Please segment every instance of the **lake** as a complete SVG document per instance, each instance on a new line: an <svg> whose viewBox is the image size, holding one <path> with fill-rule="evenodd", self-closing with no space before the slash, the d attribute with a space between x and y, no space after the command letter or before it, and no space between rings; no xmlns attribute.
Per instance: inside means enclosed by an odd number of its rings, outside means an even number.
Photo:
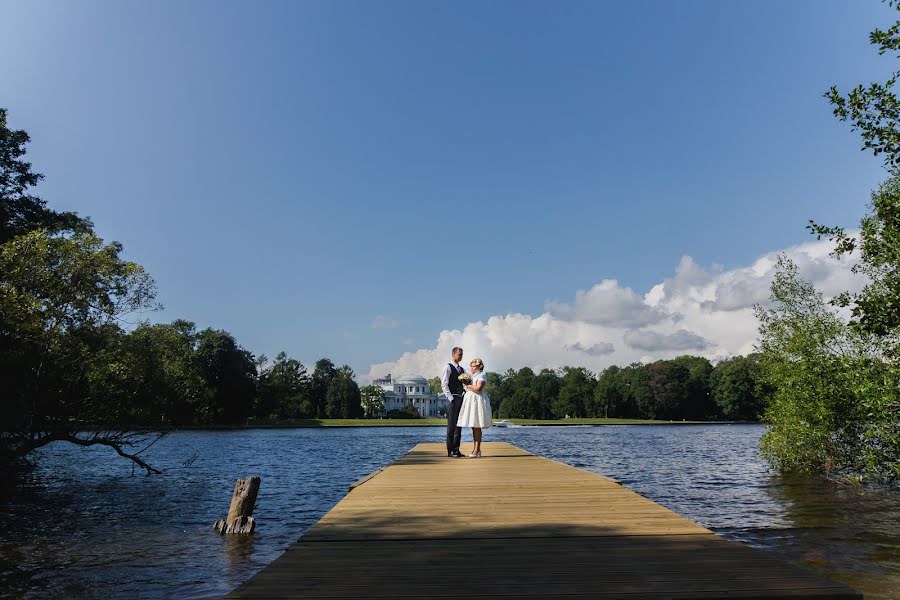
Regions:
<svg viewBox="0 0 900 600"><path fill-rule="evenodd" d="M166 473L148 477L109 450L60 444L42 449L38 467L25 479L21 493L0 505L0 594L5 597L134 598L219 598L272 561L344 496L350 483L401 456L418 442L443 441L443 427L380 427L176 432L156 444L146 456ZM496 427L485 432L485 441L505 441L544 456L617 479L631 489L727 537L760 548L864 591L869 598L900 598L900 496L896 488L840 486L809 479L780 477L769 471L756 447L764 428L759 425L658 425L650 426ZM226 515L235 479L258 474L263 479L256 511L257 533L245 539L222 538L212 530L212 522Z"/></svg>

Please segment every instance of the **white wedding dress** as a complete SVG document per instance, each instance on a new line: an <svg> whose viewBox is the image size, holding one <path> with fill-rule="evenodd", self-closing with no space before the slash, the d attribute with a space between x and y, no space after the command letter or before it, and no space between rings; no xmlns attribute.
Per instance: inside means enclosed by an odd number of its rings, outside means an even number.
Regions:
<svg viewBox="0 0 900 600"><path fill-rule="evenodd" d="M470 427L486 429L493 425L490 399L486 391L486 378L483 372L473 376L471 385L475 385L479 380L485 382L480 394L469 390L465 392L457 423L457 426L464 427Z"/></svg>

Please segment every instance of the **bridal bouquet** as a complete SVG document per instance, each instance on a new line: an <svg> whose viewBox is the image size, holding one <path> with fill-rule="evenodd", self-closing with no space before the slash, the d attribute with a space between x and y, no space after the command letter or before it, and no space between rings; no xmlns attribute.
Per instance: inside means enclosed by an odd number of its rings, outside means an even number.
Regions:
<svg viewBox="0 0 900 600"><path fill-rule="evenodd" d="M468 384L471 383L471 379L470 375L466 373L463 373L458 376L458 380L464 384Z"/></svg>

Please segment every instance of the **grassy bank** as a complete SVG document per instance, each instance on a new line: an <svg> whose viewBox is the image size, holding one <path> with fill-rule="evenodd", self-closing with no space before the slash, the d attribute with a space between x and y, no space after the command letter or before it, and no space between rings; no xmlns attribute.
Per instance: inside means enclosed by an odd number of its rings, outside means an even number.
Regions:
<svg viewBox="0 0 900 600"><path fill-rule="evenodd" d="M246 424L234 428L299 428L322 427L398 427L445 426L447 422L445 418L430 418L426 419L310 419L282 420L250 419ZM694 421L676 421L604 418L570 418L572 419L545 420L510 419L511 424L526 426L537 426L614 425L659 425L682 424L711 424L724 422Z"/></svg>

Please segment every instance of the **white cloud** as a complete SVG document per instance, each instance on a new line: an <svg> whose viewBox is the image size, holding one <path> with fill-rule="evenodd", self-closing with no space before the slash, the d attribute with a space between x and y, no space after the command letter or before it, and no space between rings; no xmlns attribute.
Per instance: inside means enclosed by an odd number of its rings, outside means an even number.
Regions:
<svg viewBox="0 0 900 600"><path fill-rule="evenodd" d="M625 343L633 348L652 352L656 351L677 350L681 351L694 350L703 350L710 347L711 343L701 336L685 329L680 329L673 333L663 333L645 330L627 331L624 335Z"/></svg>
<svg viewBox="0 0 900 600"><path fill-rule="evenodd" d="M497 371L528 366L537 369L566 365L581 366L598 371L612 364L626 365L636 361L646 362L687 353L705 356L713 360L754 351L758 324L753 311L753 303L766 303L777 257L781 251L795 261L803 277L812 280L827 298L843 290L859 290L862 284L861 278L851 273L852 260L837 260L829 256L832 245L824 240L802 244L761 256L748 266L726 270L717 264L705 269L686 256L681 258L672 277L652 286L643 296L613 279L604 279L589 289L577 291L572 302L547 301L544 313L536 316L518 313L490 316L487 320L469 323L461 330L442 330L434 347L407 352L395 360L371 365L368 378L389 373L418 373L428 377L435 376L449 359L451 348L458 345L464 348L466 359L482 357L488 370Z"/></svg>
<svg viewBox="0 0 900 600"><path fill-rule="evenodd" d="M384 315L377 315L374 319L371 326L373 330L389 329L398 327L400 323L396 320L388 316Z"/></svg>
<svg viewBox="0 0 900 600"><path fill-rule="evenodd" d="M637 327L663 321L667 316L665 312L646 304L642 298L629 288L621 288L615 279L605 279L587 291L577 290L574 304L569 304L552 301L545 303L545 311L557 318L570 321L580 321L604 325L633 326Z"/></svg>
<svg viewBox="0 0 900 600"><path fill-rule="evenodd" d="M592 356L602 356L613 353L615 351L615 347L612 343L606 342L601 342L587 346L586 346L579 342L566 347L567 350L576 350Z"/></svg>

